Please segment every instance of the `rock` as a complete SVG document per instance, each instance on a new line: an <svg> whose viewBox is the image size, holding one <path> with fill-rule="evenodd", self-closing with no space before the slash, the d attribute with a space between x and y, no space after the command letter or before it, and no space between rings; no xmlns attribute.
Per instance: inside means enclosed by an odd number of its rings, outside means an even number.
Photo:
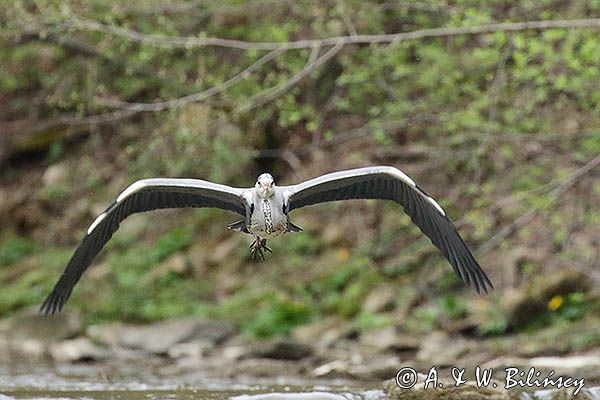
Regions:
<svg viewBox="0 0 600 400"><path fill-rule="evenodd" d="M269 359L246 359L244 360L240 360L233 364L226 374L228 377L245 378L249 378L253 380L257 378L277 378L278 380L285 376L299 376L301 371L304 367L296 361ZM219 370L223 370L222 366Z"/></svg>
<svg viewBox="0 0 600 400"><path fill-rule="evenodd" d="M560 269L546 276L542 279L538 290L540 295L544 300L548 300L557 295L565 295L574 292L586 292L593 286L589 278L581 272L569 269Z"/></svg>
<svg viewBox="0 0 600 400"><path fill-rule="evenodd" d="M360 337L360 343L368 346L373 347L380 351L389 349L397 339L396 329L393 327L387 327L382 329L374 329L368 330L362 333Z"/></svg>
<svg viewBox="0 0 600 400"><path fill-rule="evenodd" d="M328 317L308 324L297 326L292 332L292 337L297 340L308 343L315 343L318 339L322 337L325 332L338 326L343 323L343 319L336 317Z"/></svg>
<svg viewBox="0 0 600 400"><path fill-rule="evenodd" d="M590 354L586 355L576 355L560 357L535 357L528 360L528 364L532 367L549 369L559 371L563 373L580 373L585 370L590 371L596 371L600 370L600 354Z"/></svg>
<svg viewBox="0 0 600 400"><path fill-rule="evenodd" d="M453 380L443 378L438 375L438 384L442 384L435 387L429 386L424 390L424 383L427 378L425 374L417 374L417 383L409 389L400 388L394 379L384 382L384 390L389 400L484 400L510 400L511 396L507 390L503 389L502 382L492 380L489 386L478 388L475 381L469 381L457 387ZM493 387L495 382L496 389Z"/></svg>
<svg viewBox="0 0 600 400"><path fill-rule="evenodd" d="M227 346L223 348L221 353L224 359L233 360L242 359L250 352L248 348L244 346L240 345L235 345L233 346Z"/></svg>
<svg viewBox="0 0 600 400"><path fill-rule="evenodd" d="M217 320L203 319L198 321L193 337L193 339L202 339L210 342L214 345L218 345L223 343L229 339L239 331L233 322L222 320Z"/></svg>
<svg viewBox="0 0 600 400"><path fill-rule="evenodd" d="M271 341L258 343L254 345L250 351L243 358L266 358L284 360L300 360L313 354L314 352L313 348L309 344L303 343L290 339L276 339Z"/></svg>
<svg viewBox="0 0 600 400"><path fill-rule="evenodd" d="M146 326L124 326L121 331L120 340L120 344L124 347L143 350L158 354L165 354L170 347L191 337L195 328L195 321L191 320L177 320L159 323Z"/></svg>
<svg viewBox="0 0 600 400"><path fill-rule="evenodd" d="M42 177L43 182L45 187L50 187L59 186L63 184L67 178L68 170L67 166L63 163L57 163L49 166L44 173Z"/></svg>
<svg viewBox="0 0 600 400"><path fill-rule="evenodd" d="M399 369L400 369L401 361L398 357L392 356L382 356L378 357L372 358L365 362L359 363L361 364L351 366L348 370L349 374L353 377L360 380L377 380L379 381L388 379L392 376L395 376Z"/></svg>
<svg viewBox="0 0 600 400"><path fill-rule="evenodd" d="M520 395L520 400L598 400L600 397L600 387L584 388L576 395L574 395L575 388L548 389L535 391L531 393L524 392Z"/></svg>
<svg viewBox="0 0 600 400"><path fill-rule="evenodd" d="M113 347L121 345L121 332L125 329L125 325L117 322L117 323L106 324L100 325L92 325L87 327L86 332L86 336L98 343Z"/></svg>
<svg viewBox="0 0 600 400"><path fill-rule="evenodd" d="M292 337L297 340L304 343L309 343L318 347L325 348L330 347L336 343L343 339L356 337L359 331L347 321L337 317L329 317L309 324L300 326L294 329L292 333Z"/></svg>
<svg viewBox="0 0 600 400"><path fill-rule="evenodd" d="M502 298L502 308L508 322L509 327L513 328L517 328L525 326L532 321L532 316L539 315L547 311L545 303L538 297L528 292L517 289L507 290Z"/></svg>
<svg viewBox="0 0 600 400"><path fill-rule="evenodd" d="M471 315L460 319L459 320L441 319L440 324L441 328L445 331L451 334L463 334L468 336L474 334L481 325L482 321L478 320L478 316Z"/></svg>
<svg viewBox="0 0 600 400"><path fill-rule="evenodd" d="M451 337L443 331L435 331L426 336L423 340L420 348L416 355L417 360L439 367L451 366L455 364L457 359L469 350L469 342L459 337Z"/></svg>
<svg viewBox="0 0 600 400"><path fill-rule="evenodd" d="M17 343L27 340L32 340L46 343L58 341L74 337L81 332L82 328L79 313L66 311L51 316L41 315L36 307L25 310L7 320L5 327L7 337L10 342Z"/></svg>
<svg viewBox="0 0 600 400"><path fill-rule="evenodd" d="M343 395L324 392L308 392L292 393L288 392L284 393L273 393L250 395L242 395L229 398L233 400L349 400L349 398Z"/></svg>
<svg viewBox="0 0 600 400"><path fill-rule="evenodd" d="M399 334L393 326L380 329L374 329L368 330L362 333L360 339L360 343L367 346L372 347L380 351L395 351L399 352L408 351L415 351L420 348L422 339L408 334Z"/></svg>
<svg viewBox="0 0 600 400"><path fill-rule="evenodd" d="M60 361L74 362L83 361L99 361L109 358L111 354L110 351L105 348L95 344L87 338L81 337L52 344L49 349L49 353L55 360Z"/></svg>
<svg viewBox="0 0 600 400"><path fill-rule="evenodd" d="M8 342L11 350L21 355L37 358L47 355L48 349L48 342L43 341L35 339L22 339L16 342Z"/></svg>
<svg viewBox="0 0 600 400"><path fill-rule="evenodd" d="M362 307L365 312L374 313L385 312L393 310L395 307L397 297L393 287L387 284L382 284L384 285L380 285L370 292L364 301Z"/></svg>
<svg viewBox="0 0 600 400"><path fill-rule="evenodd" d="M332 378L347 375L350 368L350 362L343 360L334 360L327 363L321 365L315 368L312 372L312 377L325 378Z"/></svg>
<svg viewBox="0 0 600 400"><path fill-rule="evenodd" d="M87 335L95 341L112 346L119 346L147 351L158 354L166 354L171 347L178 343L202 340L209 342L213 345L221 343L235 333L236 329L233 324L225 321L211 320L203 320L192 317L180 319L172 319L149 325L127 325L118 323L114 324L95 326L90 326L87 331Z"/></svg>
<svg viewBox="0 0 600 400"><path fill-rule="evenodd" d="M183 343L179 343L172 346L168 349L167 354L172 358L184 358L188 357L197 359L202 358L213 345L210 341L202 340L203 339L190 342Z"/></svg>
<svg viewBox="0 0 600 400"><path fill-rule="evenodd" d="M394 320L399 321L397 326L402 327L404 321L411 313L413 309L418 302L421 296L420 291L414 287L410 286L405 286L396 289L397 298L402 300L397 302L394 312Z"/></svg>

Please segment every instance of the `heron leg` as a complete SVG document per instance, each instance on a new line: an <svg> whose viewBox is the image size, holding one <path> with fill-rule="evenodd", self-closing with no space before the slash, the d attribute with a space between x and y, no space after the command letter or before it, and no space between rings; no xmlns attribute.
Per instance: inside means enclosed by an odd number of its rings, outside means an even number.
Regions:
<svg viewBox="0 0 600 400"><path fill-rule="evenodd" d="M249 245L251 252L252 257L254 260L258 254L264 262L265 259L263 251L264 250L265 250L272 253L272 250L268 247L266 245L266 241L268 240L258 237L260 236L256 236L254 241Z"/></svg>

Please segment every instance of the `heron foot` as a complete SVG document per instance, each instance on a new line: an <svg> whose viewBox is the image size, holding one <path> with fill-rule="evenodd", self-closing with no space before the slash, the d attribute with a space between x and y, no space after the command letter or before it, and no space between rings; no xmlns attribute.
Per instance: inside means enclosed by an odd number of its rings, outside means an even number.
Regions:
<svg viewBox="0 0 600 400"><path fill-rule="evenodd" d="M254 260L258 254L264 262L265 259L263 251L264 249L272 254L272 250L267 246L266 245L267 240L256 236L255 240L251 243L249 247L250 247L252 257Z"/></svg>

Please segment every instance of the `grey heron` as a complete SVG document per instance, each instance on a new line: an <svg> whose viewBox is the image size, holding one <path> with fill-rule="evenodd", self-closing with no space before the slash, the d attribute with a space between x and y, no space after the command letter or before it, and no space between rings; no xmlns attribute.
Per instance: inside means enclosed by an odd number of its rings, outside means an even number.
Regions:
<svg viewBox="0 0 600 400"><path fill-rule="evenodd" d="M273 177L267 173L261 174L253 188L238 188L197 179L169 178L157 178L140 180L127 187L106 210L93 221L52 291L42 305L40 311L46 314L52 314L61 310L76 284L95 256L110 239L121 223L128 215L157 209L195 207L213 207L233 212L243 216L242 220L229 225L230 229L252 235L255 239L251 246L252 257L259 255L264 259L264 251L272 251L266 245L267 239L289 232L299 232L303 229L290 222L289 212L303 207L325 202L354 199L376 199L391 200L400 204L411 219L442 253L462 280L468 285L473 284L478 294L482 290L487 293L493 286L440 205L402 171L390 166L375 166L330 173L291 186L276 186Z"/></svg>

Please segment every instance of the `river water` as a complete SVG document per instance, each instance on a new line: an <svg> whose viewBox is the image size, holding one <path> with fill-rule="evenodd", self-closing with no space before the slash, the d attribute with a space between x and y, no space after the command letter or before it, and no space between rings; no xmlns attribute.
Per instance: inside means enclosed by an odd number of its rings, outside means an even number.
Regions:
<svg viewBox="0 0 600 400"><path fill-rule="evenodd" d="M383 400L385 396L379 387L370 387L342 381L331 381L307 382L299 380L261 381L236 381L209 379L196 372L181 373L176 376L165 377L157 369L157 365L145 366L136 365L115 367L109 365L87 364L56 364L19 362L0 365L0 400L19 399L159 399L191 399L221 400L225 399L244 400Z"/></svg>

